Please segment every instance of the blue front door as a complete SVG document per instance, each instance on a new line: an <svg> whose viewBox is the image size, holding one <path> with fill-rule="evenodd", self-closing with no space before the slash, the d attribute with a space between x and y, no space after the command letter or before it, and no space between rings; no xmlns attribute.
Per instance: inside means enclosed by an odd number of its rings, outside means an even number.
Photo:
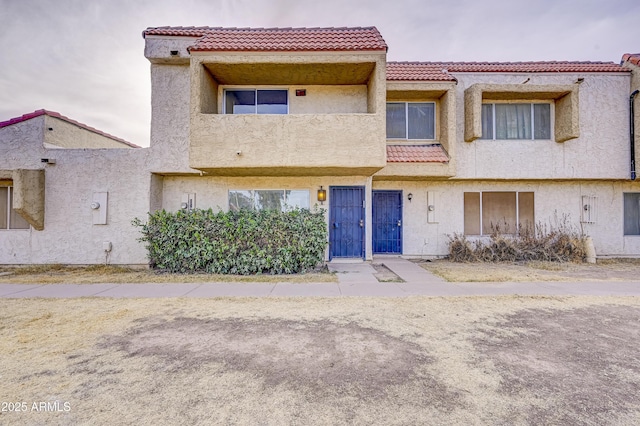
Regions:
<svg viewBox="0 0 640 426"><path fill-rule="evenodd" d="M364 246L365 226L364 228L365 212L365 187L330 187L330 221L329 225L330 231L330 258L340 257L347 258L364 258L365 254Z"/></svg>
<svg viewBox="0 0 640 426"><path fill-rule="evenodd" d="M373 237L373 254L402 254L402 191L373 191L372 215Z"/></svg>

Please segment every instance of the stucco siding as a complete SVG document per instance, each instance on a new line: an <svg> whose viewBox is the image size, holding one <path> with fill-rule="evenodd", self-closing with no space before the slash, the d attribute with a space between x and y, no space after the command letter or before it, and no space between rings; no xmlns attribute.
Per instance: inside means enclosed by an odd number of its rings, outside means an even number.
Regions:
<svg viewBox="0 0 640 426"><path fill-rule="evenodd" d="M640 186L630 182L601 182L595 181L573 182L521 181L502 182L490 181L458 182L398 182L374 181L373 189L390 189L403 191L404 228L403 232L404 242L403 254L409 256L443 256L447 254L449 236L464 232L464 192L502 191L509 192L513 191L534 193L534 215L536 223L548 226L556 226L564 221L593 238L598 256L636 256L640 249L640 236L623 236L623 192L640 192ZM596 197L597 208L595 223L581 223L583 196ZM435 198L434 211L434 220L430 223L428 219L428 206L432 201L428 201L428 193L433 193ZM412 192L412 201L408 202L407 195Z"/></svg>
<svg viewBox="0 0 640 426"><path fill-rule="evenodd" d="M163 208L169 211L178 211L185 193L195 194L197 208L206 209L210 208L216 211L227 211L229 207L229 190L253 190L257 189L286 190L308 190L310 206L312 210L317 208L325 210L325 217L328 225L329 216L328 211L331 201L330 197L322 204L317 201L317 191L321 186L328 191L331 186L360 186L365 187L366 201L366 211L371 212L371 178L367 176L344 176L286 177L202 177L168 176L164 178L163 203ZM367 258L371 260L371 214L365 217L366 247Z"/></svg>
<svg viewBox="0 0 640 426"><path fill-rule="evenodd" d="M44 144L51 145L51 149L56 147L72 149L86 148L90 149L105 148L115 148L132 149L132 147L98 133L92 132L73 124L55 117L44 115Z"/></svg>
<svg viewBox="0 0 640 426"><path fill-rule="evenodd" d="M152 171L160 173L196 173L189 166L189 147L190 109L190 74L188 65L159 65L151 64L152 96L151 102L152 110L150 147L153 153L150 157L150 167Z"/></svg>
<svg viewBox="0 0 640 426"><path fill-rule="evenodd" d="M32 228L28 230L0 230L0 264L58 263L69 264L89 264L109 262L113 264L147 264L146 255L143 244L137 241L139 234L130 222L136 217L145 218L149 207L149 178L145 168L148 150L56 150L57 163L44 168L46 178L44 227L41 232ZM93 225L93 211L90 206L95 192L108 192L107 225ZM105 241L112 242L113 249L108 260L102 247Z"/></svg>
<svg viewBox="0 0 640 426"><path fill-rule="evenodd" d="M457 133L458 137L456 177L464 179L626 179L629 157L627 146L629 124L627 100L630 81L628 75L600 75L580 74L544 75L514 75L494 74L455 74L458 81L458 92ZM527 85L573 85L579 77L585 79L579 86L579 117L580 137L561 143L551 140L487 140L477 139L469 143L463 142L465 129L464 90L475 83L508 84L519 84L528 79ZM526 96L520 100L527 102Z"/></svg>
<svg viewBox="0 0 640 426"><path fill-rule="evenodd" d="M0 169L16 169L21 168L25 169L41 167L40 160L47 151L43 146L44 116L41 116L9 126L0 128Z"/></svg>

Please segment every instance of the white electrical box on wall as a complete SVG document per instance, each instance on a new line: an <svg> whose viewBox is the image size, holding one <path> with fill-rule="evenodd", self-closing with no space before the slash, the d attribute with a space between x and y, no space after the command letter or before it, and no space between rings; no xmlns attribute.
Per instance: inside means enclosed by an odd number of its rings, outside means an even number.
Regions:
<svg viewBox="0 0 640 426"><path fill-rule="evenodd" d="M107 216L108 196L108 192L94 192L93 195L92 202L90 206L92 210L92 223L95 225L107 225Z"/></svg>
<svg viewBox="0 0 640 426"><path fill-rule="evenodd" d="M593 196L582 196L581 213L581 223L596 223L597 215L597 197Z"/></svg>
<svg viewBox="0 0 640 426"><path fill-rule="evenodd" d="M181 209L185 210L189 212L196 208L196 194L194 193L183 193L181 205Z"/></svg>

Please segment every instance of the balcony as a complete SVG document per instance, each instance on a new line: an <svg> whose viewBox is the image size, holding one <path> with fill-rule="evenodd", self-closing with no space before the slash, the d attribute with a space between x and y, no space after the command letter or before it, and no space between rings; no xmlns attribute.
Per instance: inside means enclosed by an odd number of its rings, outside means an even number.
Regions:
<svg viewBox="0 0 640 426"><path fill-rule="evenodd" d="M236 115L226 114L201 114L192 115L189 159L191 167L212 175L229 176L272 176L371 175L386 166L385 125L382 114L357 113L343 114Z"/></svg>

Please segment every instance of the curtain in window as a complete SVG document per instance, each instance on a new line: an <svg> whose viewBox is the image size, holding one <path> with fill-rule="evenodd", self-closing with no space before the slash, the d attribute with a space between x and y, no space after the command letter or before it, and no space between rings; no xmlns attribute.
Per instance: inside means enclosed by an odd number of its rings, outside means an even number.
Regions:
<svg viewBox="0 0 640 426"><path fill-rule="evenodd" d="M493 139L493 104L483 104L481 113L482 125L482 134L481 139Z"/></svg>
<svg viewBox="0 0 640 426"><path fill-rule="evenodd" d="M435 139L435 134L434 127L435 105L432 103L408 103L408 139Z"/></svg>
<svg viewBox="0 0 640 426"><path fill-rule="evenodd" d="M534 139L551 139L550 109L550 104L533 104L534 114Z"/></svg>
<svg viewBox="0 0 640 426"><path fill-rule="evenodd" d="M406 118L405 103L387 103L386 110L387 117L386 122L387 138L392 139L398 138L402 139L406 138Z"/></svg>
<svg viewBox="0 0 640 426"><path fill-rule="evenodd" d="M531 104L495 104L496 139L531 139Z"/></svg>

